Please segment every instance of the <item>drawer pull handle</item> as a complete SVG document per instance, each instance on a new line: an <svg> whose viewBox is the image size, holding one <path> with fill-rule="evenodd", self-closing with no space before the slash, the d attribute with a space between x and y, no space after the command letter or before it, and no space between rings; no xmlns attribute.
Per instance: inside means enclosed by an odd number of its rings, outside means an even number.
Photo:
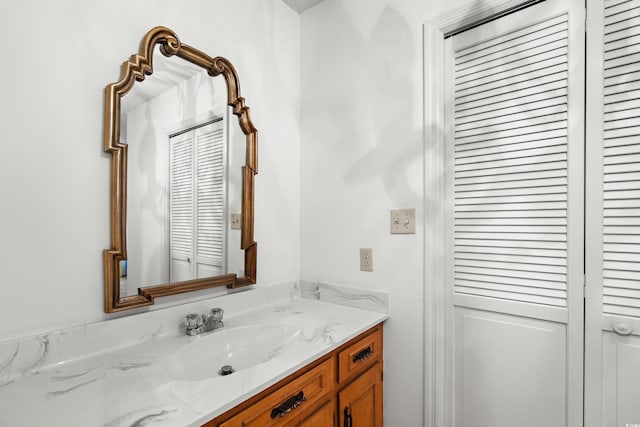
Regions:
<svg viewBox="0 0 640 427"><path fill-rule="evenodd" d="M303 391L300 392L288 399L283 403L271 411L271 419L278 417L282 418L283 417L290 412L294 410L302 403L308 399L304 395Z"/></svg>
<svg viewBox="0 0 640 427"><path fill-rule="evenodd" d="M355 355L354 355L352 359L353 363L359 362L371 356L373 352L370 345L364 349Z"/></svg>

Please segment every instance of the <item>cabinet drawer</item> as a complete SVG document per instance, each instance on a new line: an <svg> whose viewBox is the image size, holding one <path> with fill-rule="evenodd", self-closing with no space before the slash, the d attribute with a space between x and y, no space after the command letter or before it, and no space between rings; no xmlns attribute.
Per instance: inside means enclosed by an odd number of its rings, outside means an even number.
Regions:
<svg viewBox="0 0 640 427"><path fill-rule="evenodd" d="M307 415L309 410L332 392L334 384L335 360L331 358L292 381L288 384L284 385L269 395L220 425L220 427L262 427L281 426Z"/></svg>
<svg viewBox="0 0 640 427"><path fill-rule="evenodd" d="M339 382L341 383L357 373L362 372L379 360L382 360L382 328L378 327L374 332L360 339L356 342L345 349L339 352L338 363L338 374Z"/></svg>

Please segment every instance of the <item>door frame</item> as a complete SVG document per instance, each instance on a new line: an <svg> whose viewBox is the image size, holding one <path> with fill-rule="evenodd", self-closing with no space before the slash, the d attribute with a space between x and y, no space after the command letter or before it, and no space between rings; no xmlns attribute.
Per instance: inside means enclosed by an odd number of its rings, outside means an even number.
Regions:
<svg viewBox="0 0 640 427"><path fill-rule="evenodd" d="M449 398L453 386L449 381L454 363L447 357L452 354L452 342L446 339L453 323L452 315L447 308L452 302L452 297L448 291L447 250L442 250L449 247L447 225L451 217L450 208L447 204L446 173L447 166L446 149L446 91L442 82L447 81L445 62L445 34L534 2L530 0L487 0L480 2L469 0L468 4L449 12L423 24L423 100L424 196L425 227L424 248L425 258L423 275L424 279L424 370L423 387L424 403L423 426L428 427L450 426L452 410ZM583 423L583 395L575 396L567 395L567 417L579 426ZM568 368L568 377L583 376L583 364ZM569 298L584 298L584 295L574 295ZM580 321L580 328L585 325ZM584 342L579 346L584 349Z"/></svg>

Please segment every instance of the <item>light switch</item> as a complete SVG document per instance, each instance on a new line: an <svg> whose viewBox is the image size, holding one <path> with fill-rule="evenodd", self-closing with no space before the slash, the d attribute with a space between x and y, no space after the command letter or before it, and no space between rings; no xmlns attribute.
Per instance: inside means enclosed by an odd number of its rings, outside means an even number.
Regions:
<svg viewBox="0 0 640 427"><path fill-rule="evenodd" d="M415 209L411 208L412 209L405 209L391 210L390 217L390 234L415 234Z"/></svg>
<svg viewBox="0 0 640 427"><path fill-rule="evenodd" d="M373 268L372 249L370 248L360 248L360 270L363 271L372 272Z"/></svg>
<svg viewBox="0 0 640 427"><path fill-rule="evenodd" d="M241 214L236 213L232 213L231 216L231 229L240 230L241 228Z"/></svg>

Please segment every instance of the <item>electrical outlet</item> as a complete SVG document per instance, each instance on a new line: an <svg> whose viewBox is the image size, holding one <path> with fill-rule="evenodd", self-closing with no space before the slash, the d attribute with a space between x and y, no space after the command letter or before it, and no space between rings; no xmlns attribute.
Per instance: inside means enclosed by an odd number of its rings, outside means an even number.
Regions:
<svg viewBox="0 0 640 427"><path fill-rule="evenodd" d="M242 220L241 214L236 213L232 213L231 216L231 229L240 230L241 228L241 218Z"/></svg>
<svg viewBox="0 0 640 427"><path fill-rule="evenodd" d="M411 208L412 209L405 209L391 210L390 219L390 234L415 234L415 209Z"/></svg>
<svg viewBox="0 0 640 427"><path fill-rule="evenodd" d="M372 249L370 248L360 248L360 270L363 271L372 272L373 268Z"/></svg>

